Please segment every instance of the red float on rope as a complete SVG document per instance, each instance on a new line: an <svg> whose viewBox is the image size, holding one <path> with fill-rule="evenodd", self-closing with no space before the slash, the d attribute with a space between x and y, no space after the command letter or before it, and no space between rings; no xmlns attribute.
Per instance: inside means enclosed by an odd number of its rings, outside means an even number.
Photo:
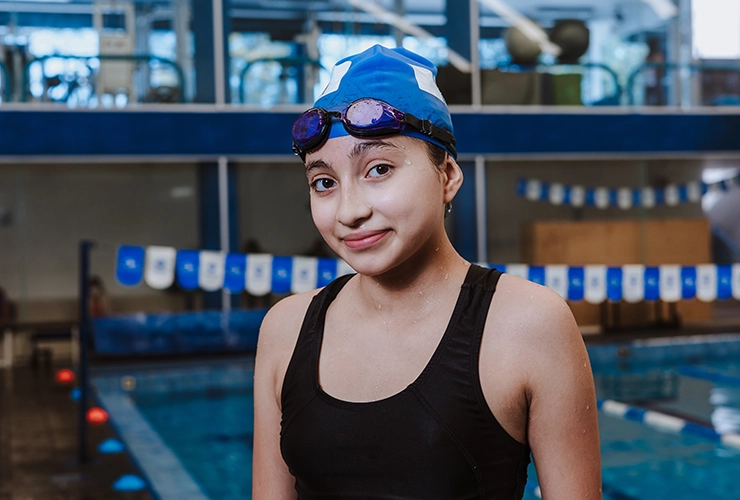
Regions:
<svg viewBox="0 0 740 500"><path fill-rule="evenodd" d="M104 423L108 420L109 416L107 412L101 408L97 407L93 407L87 411L86 416L88 422L94 424L100 424Z"/></svg>
<svg viewBox="0 0 740 500"><path fill-rule="evenodd" d="M75 380L75 375L73 371L69 369L60 369L56 374L56 379L58 383L66 384L70 383Z"/></svg>

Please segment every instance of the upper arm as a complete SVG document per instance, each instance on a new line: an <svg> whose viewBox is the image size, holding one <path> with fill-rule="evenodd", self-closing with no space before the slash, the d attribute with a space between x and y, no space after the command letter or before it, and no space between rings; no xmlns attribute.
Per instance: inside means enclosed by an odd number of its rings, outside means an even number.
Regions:
<svg viewBox="0 0 740 500"><path fill-rule="evenodd" d="M544 499L601 499L601 472L598 427L598 417L592 372L583 340L568 305L553 292L542 288L537 312L533 321L529 349L531 357L527 382L529 409L527 433Z"/></svg>
<svg viewBox="0 0 740 500"><path fill-rule="evenodd" d="M283 460L280 449L281 412L280 403L280 392L283 378L298 336L302 320L309 302L313 294L305 294L286 298L274 306L267 314L260 329L255 365L254 380L254 435L253 458L253 500L294 499L298 497L294 487L295 481Z"/></svg>

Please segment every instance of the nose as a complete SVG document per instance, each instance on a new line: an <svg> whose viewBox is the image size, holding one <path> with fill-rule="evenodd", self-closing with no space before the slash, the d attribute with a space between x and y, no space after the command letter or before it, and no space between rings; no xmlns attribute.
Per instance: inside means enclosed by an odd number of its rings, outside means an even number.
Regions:
<svg viewBox="0 0 740 500"><path fill-rule="evenodd" d="M339 223L348 227L355 227L360 225L368 219L372 213L372 204L367 201L358 187L353 185L348 186L346 183L341 192L336 218Z"/></svg>

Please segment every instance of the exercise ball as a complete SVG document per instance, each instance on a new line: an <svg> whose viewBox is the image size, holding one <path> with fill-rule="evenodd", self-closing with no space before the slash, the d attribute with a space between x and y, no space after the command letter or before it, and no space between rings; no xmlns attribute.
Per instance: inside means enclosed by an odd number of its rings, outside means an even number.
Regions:
<svg viewBox="0 0 740 500"><path fill-rule="evenodd" d="M510 27L505 34L505 39L506 47L512 59L512 64L521 65L532 65L536 64L538 58L541 53L541 49L539 45L524 34L521 30L516 27Z"/></svg>
<svg viewBox="0 0 740 500"><path fill-rule="evenodd" d="M579 59L588 49L590 41L590 32L584 21L573 19L561 19L556 22L550 33L550 40L561 48L562 52L558 57L558 62L562 64L577 64Z"/></svg>

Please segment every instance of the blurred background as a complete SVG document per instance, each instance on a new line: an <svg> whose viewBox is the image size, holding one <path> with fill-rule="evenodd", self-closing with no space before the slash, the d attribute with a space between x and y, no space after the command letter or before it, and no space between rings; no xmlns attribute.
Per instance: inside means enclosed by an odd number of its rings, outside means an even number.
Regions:
<svg viewBox="0 0 740 500"><path fill-rule="evenodd" d="M325 87L337 60L376 44L408 47L438 64L437 81L452 111L465 183L447 223L455 247L467 260L494 266L555 289L568 300L591 352L602 414L605 497L617 499L666 498L735 498L732 471L737 470L740 426L740 28L740 0L364 0L228 0L117 1L0 0L0 330L3 337L0 412L0 499L101 498L249 499L251 460L251 369L259 323L267 308L285 295L321 286L349 269L332 254L312 224L305 175L290 147L289 126ZM535 468L531 468L527 499L539 496ZM105 422L89 421L89 409L104 409Z"/></svg>

